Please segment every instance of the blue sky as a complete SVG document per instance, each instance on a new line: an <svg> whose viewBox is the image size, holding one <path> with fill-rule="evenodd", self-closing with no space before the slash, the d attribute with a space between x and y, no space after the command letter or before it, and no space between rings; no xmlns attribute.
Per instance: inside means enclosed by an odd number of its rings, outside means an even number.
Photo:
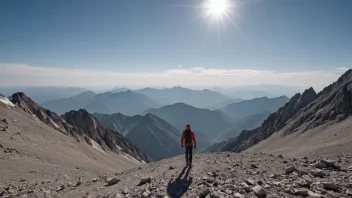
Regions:
<svg viewBox="0 0 352 198"><path fill-rule="evenodd" d="M2 70L0 85L10 85L17 83L32 85L107 86L141 86L146 85L155 86L161 83L167 86L177 85L190 86L233 86L251 84L275 84L305 86L322 86L332 82L347 68L351 68L352 58L352 1L348 0L242 0L232 1L230 20L225 20L222 25L210 24L211 17L200 17L205 11L201 6L208 0L150 0L146 1L136 0L74 0L35 0L31 1L3 0L0 4L0 66ZM281 81L287 79L287 75L297 78L302 78L302 82L296 83ZM194 76L197 83L184 83L182 79ZM268 71L275 79L264 79ZM227 80L222 83L223 74L234 74L226 76ZM257 74L264 78L256 78ZM248 79L241 75L247 75Z"/></svg>

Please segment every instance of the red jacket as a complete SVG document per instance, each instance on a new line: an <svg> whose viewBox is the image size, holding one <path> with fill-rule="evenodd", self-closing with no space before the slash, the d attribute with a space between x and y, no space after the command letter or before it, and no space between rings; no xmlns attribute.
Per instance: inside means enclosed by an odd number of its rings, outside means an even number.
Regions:
<svg viewBox="0 0 352 198"><path fill-rule="evenodd" d="M185 131L186 132L185 130L182 134L181 139L181 145L189 146L193 146L193 142L195 146L196 144L196 139L193 131L191 131L192 142L190 143L185 143L184 139L185 135Z"/></svg>

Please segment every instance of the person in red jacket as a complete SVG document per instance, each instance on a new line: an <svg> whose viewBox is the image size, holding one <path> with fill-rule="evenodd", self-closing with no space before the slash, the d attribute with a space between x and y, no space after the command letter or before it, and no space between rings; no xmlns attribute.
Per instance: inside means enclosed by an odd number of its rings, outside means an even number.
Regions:
<svg viewBox="0 0 352 198"><path fill-rule="evenodd" d="M192 154L193 146L195 150L196 148L196 139L194 133L191 129L191 125L187 123L186 128L183 132L181 138L181 146L183 149L184 145L186 150L185 154L186 162L186 166L191 166L192 164Z"/></svg>

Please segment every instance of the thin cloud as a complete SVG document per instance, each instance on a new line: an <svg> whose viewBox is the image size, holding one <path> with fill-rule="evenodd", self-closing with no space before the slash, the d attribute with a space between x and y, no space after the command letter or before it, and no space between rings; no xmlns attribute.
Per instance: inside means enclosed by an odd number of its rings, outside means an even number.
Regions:
<svg viewBox="0 0 352 198"><path fill-rule="evenodd" d="M350 69L351 68L343 67L339 67L335 69L337 70L341 70L346 71Z"/></svg>
<svg viewBox="0 0 352 198"><path fill-rule="evenodd" d="M104 86L108 87L121 86L141 87L150 86L172 86L177 85L191 87L201 86L204 87L227 87L251 85L266 84L270 84L290 86L303 86L307 87L312 86L319 90L337 79L342 74L342 70L311 71L297 72L280 72L268 70L232 69L210 69L202 67L182 68L151 73L149 72L120 72L74 69L48 68L24 65L25 64L8 64L0 63L0 86L20 86L24 85L35 86L80 86L84 87L97 86Z"/></svg>

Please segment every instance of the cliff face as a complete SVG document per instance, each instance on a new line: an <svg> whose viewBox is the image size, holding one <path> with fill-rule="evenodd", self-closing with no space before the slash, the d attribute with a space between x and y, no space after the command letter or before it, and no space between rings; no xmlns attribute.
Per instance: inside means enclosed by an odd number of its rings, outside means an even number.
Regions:
<svg viewBox="0 0 352 198"><path fill-rule="evenodd" d="M352 114L352 70L349 70L344 74L335 82L324 89L318 94L311 88L304 91L303 94L297 94L292 97L288 103L287 103L276 112L271 114L263 123L261 126L253 130L243 131L239 136L218 144L213 145L209 150L210 152L223 151L229 151L240 152L248 148L269 137L274 133L279 131L283 131L283 135L286 135L297 132L304 132L308 130L324 124L340 122Z"/></svg>
<svg viewBox="0 0 352 198"><path fill-rule="evenodd" d="M96 118L87 112L86 110L81 109L77 111L71 111L65 114L61 117L65 120L71 125L78 128L90 138L97 142L102 148L106 150L110 150L116 153L119 153L119 150L129 154L138 160L142 160L146 162L150 162L149 161L148 157L142 152L128 139L119 133L110 129L103 127Z"/></svg>
<svg viewBox="0 0 352 198"><path fill-rule="evenodd" d="M117 154L121 151L130 155L138 160L142 161L149 162L148 157L142 152L129 140L118 133L112 130L108 129L104 127L90 114L86 110L72 111L65 114L61 117L55 113L42 107L33 101L23 93L16 93L12 95L11 100L16 106L20 108L24 111L34 116L44 123L54 128L58 131L66 135L72 136L79 142L85 142L90 145L93 146L91 139L95 141L105 150L110 150Z"/></svg>

